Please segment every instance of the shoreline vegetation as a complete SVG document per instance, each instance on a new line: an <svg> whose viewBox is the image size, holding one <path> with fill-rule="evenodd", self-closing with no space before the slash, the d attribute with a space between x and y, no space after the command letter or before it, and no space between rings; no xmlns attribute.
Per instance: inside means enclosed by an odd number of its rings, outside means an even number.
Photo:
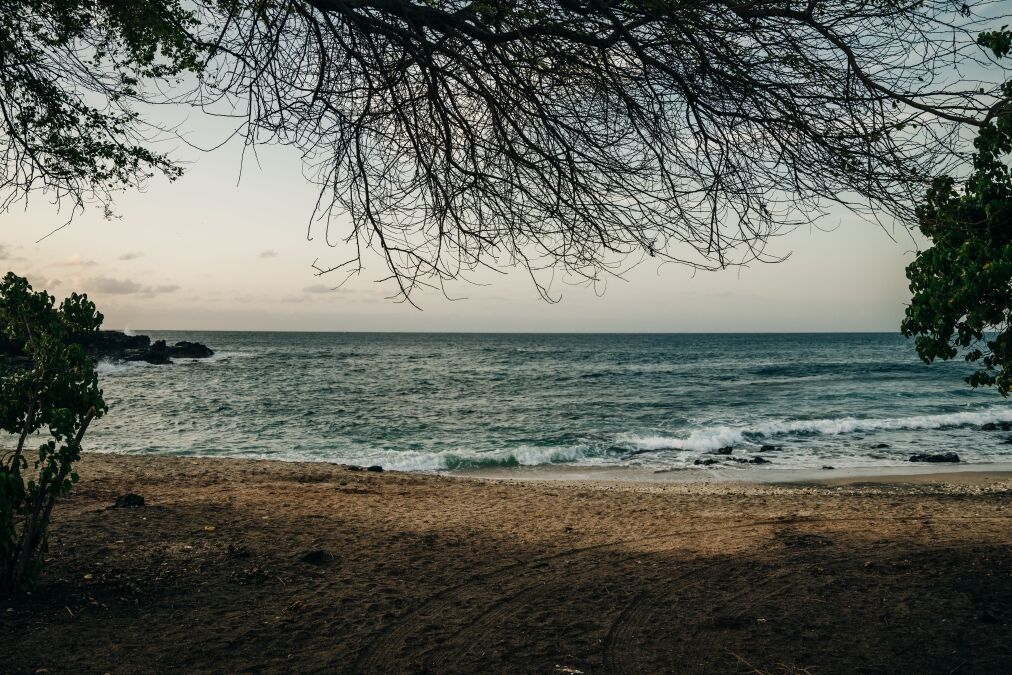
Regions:
<svg viewBox="0 0 1012 675"><path fill-rule="evenodd" d="M45 572L33 594L9 600L2 608L4 672L152 672L180 670L351 672L526 672L995 673L1012 668L1012 474L1006 471L842 478L799 484L712 482L523 481L371 471L334 464L86 453L79 464L81 483L58 505Z"/></svg>

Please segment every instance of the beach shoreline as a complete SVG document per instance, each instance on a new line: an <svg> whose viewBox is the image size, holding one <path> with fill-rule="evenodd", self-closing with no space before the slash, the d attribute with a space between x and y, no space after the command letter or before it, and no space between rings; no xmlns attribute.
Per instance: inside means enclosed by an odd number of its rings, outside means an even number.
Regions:
<svg viewBox="0 0 1012 675"><path fill-rule="evenodd" d="M36 591L3 605L0 663L11 673L217 671L320 672L932 672L1007 673L1012 659L1012 474L1006 471L947 471L912 476L836 477L816 482L548 480L371 471L328 463L87 453L78 466L82 479L56 510L46 571ZM145 497L142 508L111 508L127 492Z"/></svg>

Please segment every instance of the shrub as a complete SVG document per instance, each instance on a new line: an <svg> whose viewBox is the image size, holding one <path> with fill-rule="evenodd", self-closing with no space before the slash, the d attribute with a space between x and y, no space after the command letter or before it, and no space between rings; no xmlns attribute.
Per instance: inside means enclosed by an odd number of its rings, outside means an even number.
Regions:
<svg viewBox="0 0 1012 675"><path fill-rule="evenodd" d="M47 545L47 530L55 503L79 479L72 466L79 459L82 439L91 421L107 411L93 363L78 342L99 329L103 318L86 296L73 293L59 305L44 291L34 291L26 279L9 272L0 283L0 327L3 333L3 364L0 376L0 428L9 434L15 449L0 452L0 590L10 593L31 585L37 577ZM37 452L28 447L38 441Z"/></svg>

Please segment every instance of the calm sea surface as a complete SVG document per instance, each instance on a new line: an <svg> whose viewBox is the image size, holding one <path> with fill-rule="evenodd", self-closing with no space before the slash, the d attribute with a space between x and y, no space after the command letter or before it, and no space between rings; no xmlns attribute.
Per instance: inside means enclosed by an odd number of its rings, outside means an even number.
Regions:
<svg viewBox="0 0 1012 675"><path fill-rule="evenodd" d="M893 334L683 335L508 335L185 332L158 331L151 338L200 340L219 352L212 359L163 365L100 363L99 371L111 413L93 425L85 445L90 449L131 454L194 455L336 461L408 470L447 470L493 466L554 464L683 468L716 449L733 444L736 456L752 457L763 443L783 447L763 454L772 464L731 467L748 473L787 468L906 466L910 453L957 451L965 462L1012 462L1011 433L979 431L982 422L1012 420L1012 405L990 390L972 390L962 380L969 370L964 363L921 364L910 342Z"/></svg>

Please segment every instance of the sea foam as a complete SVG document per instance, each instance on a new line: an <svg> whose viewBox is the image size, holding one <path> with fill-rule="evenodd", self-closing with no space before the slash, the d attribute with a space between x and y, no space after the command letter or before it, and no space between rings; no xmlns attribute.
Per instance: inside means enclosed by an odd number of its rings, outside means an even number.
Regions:
<svg viewBox="0 0 1012 675"><path fill-rule="evenodd" d="M703 451L789 434L809 435L837 435L858 432L901 430L918 430L977 425L989 422L1012 421L1012 409L1004 407L983 410L905 417L879 418L857 418L853 417L804 420L772 420L739 427L722 425L706 427L692 431L687 437L670 437L658 435L642 436L626 436L619 439L636 450L649 451L673 449Z"/></svg>

